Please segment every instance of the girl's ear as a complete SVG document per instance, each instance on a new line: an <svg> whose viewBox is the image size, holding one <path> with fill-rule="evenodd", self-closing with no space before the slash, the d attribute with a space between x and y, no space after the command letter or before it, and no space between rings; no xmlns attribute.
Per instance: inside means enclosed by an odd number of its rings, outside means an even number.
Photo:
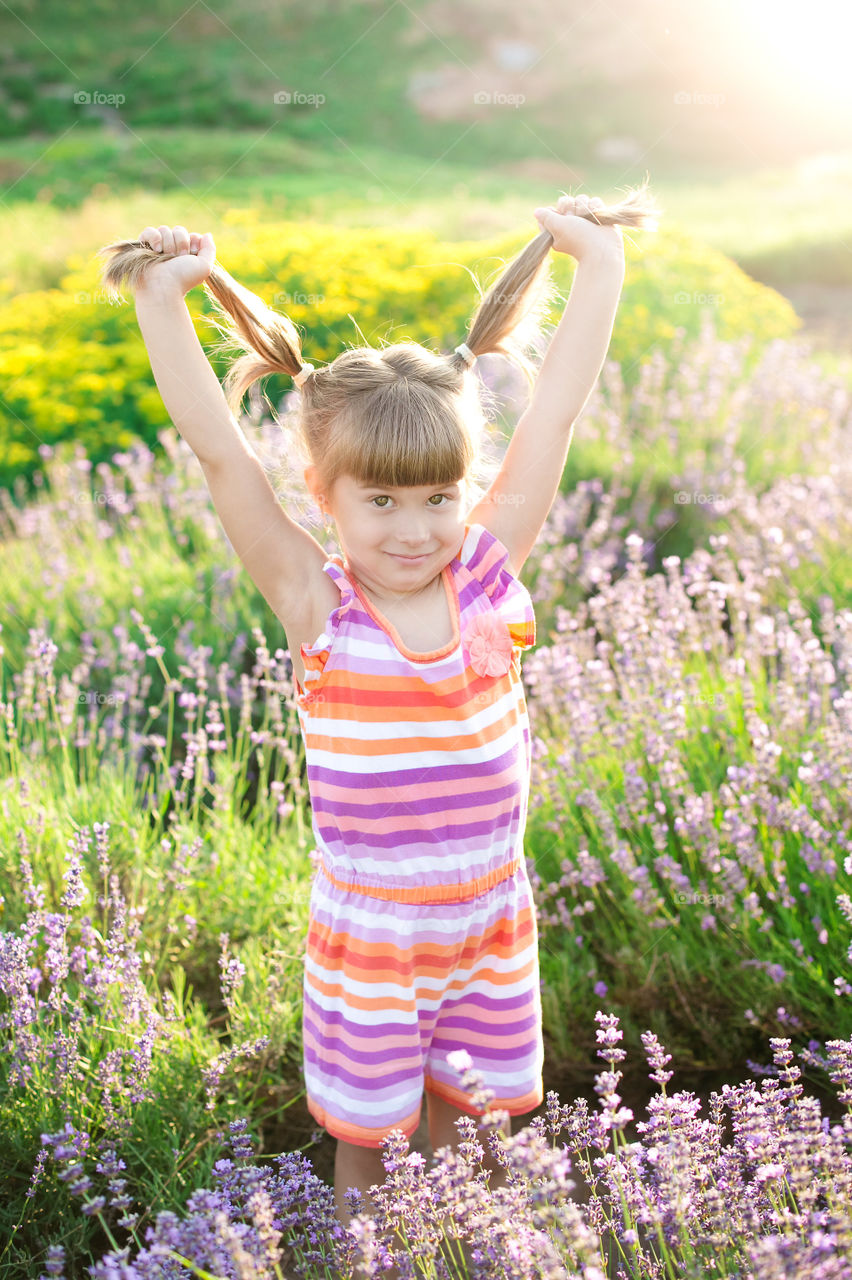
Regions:
<svg viewBox="0 0 852 1280"><path fill-rule="evenodd" d="M304 468L304 475L306 484L313 497L317 497L317 491L319 487L317 473L317 469L314 464L310 464Z"/></svg>

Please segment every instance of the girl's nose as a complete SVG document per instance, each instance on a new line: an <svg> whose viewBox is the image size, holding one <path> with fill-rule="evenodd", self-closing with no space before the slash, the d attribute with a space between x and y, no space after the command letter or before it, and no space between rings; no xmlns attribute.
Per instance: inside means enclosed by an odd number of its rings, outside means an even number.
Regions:
<svg viewBox="0 0 852 1280"><path fill-rule="evenodd" d="M409 524L407 527L400 531L398 535L403 543L417 545L427 542L430 536L429 528L424 525Z"/></svg>

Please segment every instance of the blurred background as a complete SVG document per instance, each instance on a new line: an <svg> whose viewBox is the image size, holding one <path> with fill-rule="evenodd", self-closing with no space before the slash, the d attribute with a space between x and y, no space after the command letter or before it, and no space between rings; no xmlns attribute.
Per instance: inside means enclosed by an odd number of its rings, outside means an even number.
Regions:
<svg viewBox="0 0 852 1280"><path fill-rule="evenodd" d="M807 6L772 0L530 0L318 1L310 6L264 0L156 0L131 8L111 1L11 0L0 7L0 178L2 182L0 276L19 284L52 284L50 241L61 224L66 244L86 243L103 228L138 230L147 222L186 220L213 230L229 206L252 204L275 216L431 228L444 236L476 238L531 222L530 208L566 189L611 197L647 173L669 217L737 261L756 278L785 291L813 330L848 341L852 272L852 81L848 69L852 14L835 0L814 0ZM118 227L112 201L132 194ZM53 217L32 218L30 201Z"/></svg>

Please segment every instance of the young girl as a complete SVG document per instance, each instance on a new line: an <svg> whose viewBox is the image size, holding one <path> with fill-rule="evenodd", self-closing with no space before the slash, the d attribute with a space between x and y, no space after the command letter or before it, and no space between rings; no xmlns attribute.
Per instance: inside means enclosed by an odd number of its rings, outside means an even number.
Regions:
<svg viewBox="0 0 852 1280"><path fill-rule="evenodd" d="M311 895L304 982L304 1065L309 1111L338 1141L334 1184L341 1217L346 1218L344 1191L384 1181L380 1143L391 1128L417 1129L425 1089L432 1146L456 1142L455 1118L471 1107L451 1063L453 1051L466 1050L502 1110L526 1114L542 1101L542 1042L536 923L523 849L532 752L519 655L536 642L533 604L519 576L557 494L574 424L600 374L625 274L620 224L652 227L655 208L639 188L613 209L582 195L534 211L541 230L483 297L464 341L446 356L412 342L346 350L322 369L303 362L298 331L215 264L214 238L167 225L145 228L138 241L113 244L103 280L115 295L125 279L135 288L137 315L159 389L174 424L197 455L228 538L287 633L319 859ZM578 260L570 297L496 477L476 506L469 496L484 422L473 367L478 355L501 351L532 376L515 331L544 298L550 247ZM304 479L336 532L343 555L331 555L283 510L234 416L249 385L271 372L287 372L301 391L300 428L309 459ZM223 331L245 349L220 387L195 334L183 296L201 283L218 305Z"/></svg>

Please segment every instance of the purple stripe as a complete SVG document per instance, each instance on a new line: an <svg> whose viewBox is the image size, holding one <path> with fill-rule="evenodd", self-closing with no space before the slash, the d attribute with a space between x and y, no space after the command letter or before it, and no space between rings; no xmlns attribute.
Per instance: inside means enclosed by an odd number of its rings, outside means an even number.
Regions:
<svg viewBox="0 0 852 1280"><path fill-rule="evenodd" d="M509 1011L523 1008L529 1004L531 997L530 992L499 998L473 991L460 997L452 999L448 998L443 1002L441 1024L445 1025L453 1015L450 1011L458 1007L466 1007L472 1005L482 1009L487 1014L496 1011Z"/></svg>
<svg viewBox="0 0 852 1280"><path fill-rule="evenodd" d="M310 1046L306 1046L304 1056L305 1063L315 1066L324 1077L330 1077L338 1088L342 1085L364 1088L368 1080L373 1087L372 1092L384 1092L396 1085L418 1079L423 1068L420 1063L409 1068L402 1068L392 1072L387 1069L387 1060L379 1060L372 1064L376 1073L372 1078L363 1072L349 1071L340 1062L327 1066L322 1059L311 1051Z"/></svg>
<svg viewBox="0 0 852 1280"><path fill-rule="evenodd" d="M349 832L341 833L336 826L323 825L320 814L314 811L315 829L329 847L339 840L345 840L347 848L356 849L360 846L376 851L397 849L401 845L419 844L428 849L452 841L463 841L479 836L500 836L517 824L519 805L496 819L490 818L479 822L435 825L431 828L412 826L383 833L371 832L359 841L357 833Z"/></svg>
<svg viewBox="0 0 852 1280"><path fill-rule="evenodd" d="M316 1028L310 1023L310 1029L319 1047L320 1052L313 1046L306 1046L305 1061L314 1063L328 1071L321 1054L330 1050L336 1049L345 1054L348 1060L354 1065L379 1067L383 1068L387 1062L397 1059L406 1052L412 1053L422 1052L422 1047L414 1044L408 1050L401 1046L384 1050L357 1050L336 1037L319 1034ZM405 1078L417 1074L419 1070L419 1064L396 1073L396 1078ZM331 1069L335 1074L342 1069L337 1063ZM383 1069L382 1076L383 1080L391 1080L391 1076L386 1076ZM363 1082L363 1074L357 1078Z"/></svg>
<svg viewBox="0 0 852 1280"><path fill-rule="evenodd" d="M455 795L441 794L407 801L384 796L381 790L377 788L371 793L374 798L360 803L331 799L327 800L317 795L313 811L337 817L373 817L379 807L386 813L392 813L397 807L402 811L423 816L442 814L451 810L475 808L505 800L513 801L517 797L518 781L516 776L502 786L478 791L475 796L460 794ZM353 789L356 794L363 794L363 788Z"/></svg>
<svg viewBox="0 0 852 1280"><path fill-rule="evenodd" d="M455 944L462 946L461 940L435 930L418 928L415 921L410 922L402 921L396 929L390 927L380 928L379 918L372 924L354 920L343 911L325 912L321 907L312 911L313 919L336 934L346 933L350 937L359 941L384 945L402 952L409 950L427 950L431 947L447 947ZM500 905L495 909L494 919L483 922L475 921L471 924L469 932L474 936L490 931L501 919L514 923L520 913L527 909L528 904L523 902L517 905ZM464 906L468 904L436 904L444 908L451 906ZM465 922L459 921L463 928Z"/></svg>
<svg viewBox="0 0 852 1280"><path fill-rule="evenodd" d="M410 1044L383 1049L355 1048L329 1028L329 1021L320 1014L319 1018L310 1017L305 1019L305 1025L318 1046L306 1045L305 1060L322 1067L324 1063L320 1053L337 1050L353 1065L378 1067L407 1053L428 1052L435 1056L445 1057L447 1053L458 1047L467 1047L469 1034L482 1034L493 1028L491 1023L457 1019L453 1025L459 1028L460 1035L435 1034L429 1044L425 1044L423 1034L418 1034L419 1046L414 1038L418 1029L414 1026L381 1025L381 1035L400 1035L410 1037ZM487 1047L480 1044L473 1046L475 1059L492 1062L522 1062L524 1056L517 1046L503 1046L499 1042ZM513 1028L518 1031L535 1031L537 1020L533 1014ZM386 1080L405 1078L413 1073L410 1069L400 1068L394 1076L382 1076ZM361 1039L369 1043L369 1028L361 1028ZM534 1057L537 1046L531 1042L527 1056ZM358 1034L360 1028L352 1027L350 1033ZM335 1064L333 1072L344 1070ZM445 1028L446 1024L443 1018L440 1025Z"/></svg>
<svg viewBox="0 0 852 1280"><path fill-rule="evenodd" d="M496 1045L487 1048L480 1044L471 1045L464 1032L458 1038L441 1041L433 1040L431 1051L432 1056L444 1059L449 1051L460 1048L467 1048L471 1053L474 1063L474 1068L481 1068L486 1064L511 1064L522 1068L526 1062L531 1062L537 1057L537 1046L532 1042L525 1053L516 1046L501 1048ZM473 1024L467 1030L480 1030L484 1029Z"/></svg>
<svg viewBox="0 0 852 1280"><path fill-rule="evenodd" d="M388 636L388 649L374 659L363 655L331 655L325 665L324 670L328 672L336 671L345 675L351 672L360 676L373 676L379 681L388 678L412 678L411 662L399 655ZM434 660L441 666L433 670L428 662L422 664L421 678L428 683L446 680L457 673L461 666L460 659L452 663L452 652L443 658ZM375 629L370 634L375 637Z"/></svg>
<svg viewBox="0 0 852 1280"><path fill-rule="evenodd" d="M334 1009L326 1009L311 995L310 988L306 987L304 993L304 1007L306 1014L309 1010L317 1023L329 1028L338 1027L346 1030L355 1037L369 1037L372 1028L361 1022L354 1021L344 1012ZM417 1014L413 1013L412 1020L406 1023L394 1021L390 1010L387 1021L378 1026L378 1033L382 1035L409 1035L416 1024Z"/></svg>
<svg viewBox="0 0 852 1280"><path fill-rule="evenodd" d="M413 782L428 781L468 782L475 778L485 778L516 766L518 755L517 748L510 748L492 759L479 762L470 761L462 765L457 761L444 765L423 765L393 770L382 771L380 775L385 785L406 786ZM355 771L346 771L322 765L308 763L309 783L322 782L333 786L352 787L352 777L364 778L364 767L360 757ZM378 775L374 771L372 778Z"/></svg>

